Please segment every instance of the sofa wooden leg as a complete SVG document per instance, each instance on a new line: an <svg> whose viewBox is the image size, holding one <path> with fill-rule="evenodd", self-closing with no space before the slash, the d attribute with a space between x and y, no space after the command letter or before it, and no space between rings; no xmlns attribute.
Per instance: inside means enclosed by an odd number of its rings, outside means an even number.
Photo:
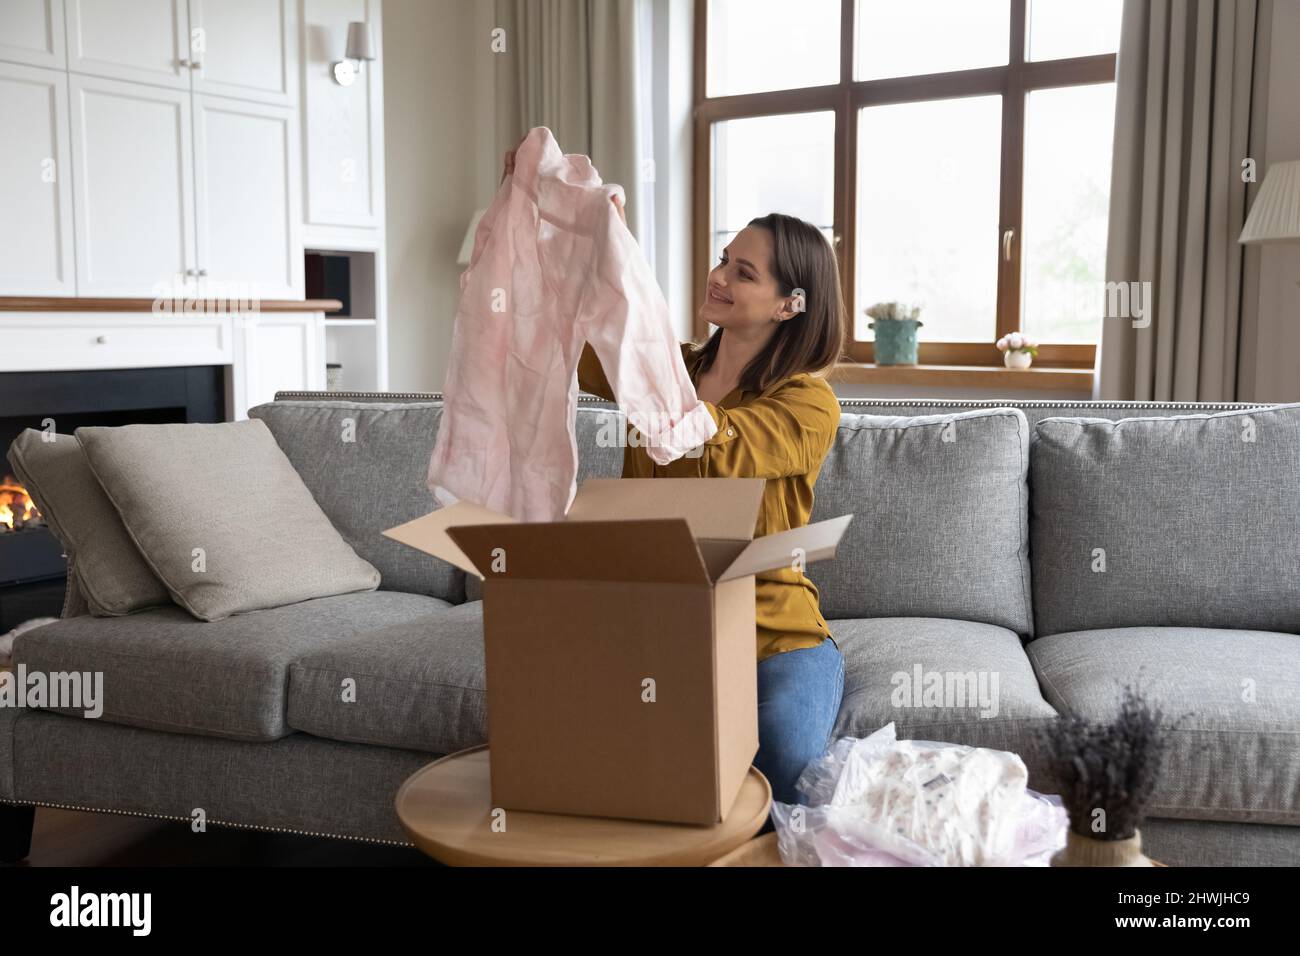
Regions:
<svg viewBox="0 0 1300 956"><path fill-rule="evenodd" d="M0 804L0 864L9 864L16 863L26 858L30 851L35 814L35 806Z"/></svg>

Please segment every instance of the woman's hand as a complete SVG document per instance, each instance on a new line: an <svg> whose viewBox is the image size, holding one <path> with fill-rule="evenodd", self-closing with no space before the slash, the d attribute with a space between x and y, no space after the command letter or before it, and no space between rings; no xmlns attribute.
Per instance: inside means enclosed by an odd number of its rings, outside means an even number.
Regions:
<svg viewBox="0 0 1300 956"><path fill-rule="evenodd" d="M503 182L506 176L513 174L515 163L515 155L519 145L521 145L525 136L517 143L515 148L510 150L505 153L501 182ZM625 226L627 222L624 207L616 194L610 197Z"/></svg>
<svg viewBox="0 0 1300 956"><path fill-rule="evenodd" d="M522 137L520 141L513 149L506 151L504 159L504 166L501 181L502 183L507 175L511 175L514 171L515 159L515 154L519 146L523 141Z"/></svg>

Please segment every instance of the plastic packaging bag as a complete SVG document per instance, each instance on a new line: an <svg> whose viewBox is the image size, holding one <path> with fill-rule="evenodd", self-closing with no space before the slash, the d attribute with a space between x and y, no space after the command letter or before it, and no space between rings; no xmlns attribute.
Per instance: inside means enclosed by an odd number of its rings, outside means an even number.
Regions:
<svg viewBox="0 0 1300 956"><path fill-rule="evenodd" d="M788 865L831 866L994 866L1047 865L1053 853L1065 845L1069 819L1058 795L1045 796L1027 789L1028 774L1022 760L1014 753L954 744L897 739L893 722L866 738L841 738L820 758L809 763L795 785L804 804L772 804L780 854Z"/></svg>

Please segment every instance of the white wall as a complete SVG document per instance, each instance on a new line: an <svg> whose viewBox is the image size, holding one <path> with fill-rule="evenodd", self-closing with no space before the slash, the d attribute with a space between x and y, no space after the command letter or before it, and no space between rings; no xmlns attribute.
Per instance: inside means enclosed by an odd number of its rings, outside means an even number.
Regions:
<svg viewBox="0 0 1300 956"><path fill-rule="evenodd" d="M455 260L476 205L476 192L484 175L477 130L490 124L475 96L475 50L487 50L487 35L479 36L476 18L489 3L473 0L385 0L383 10L386 156L389 389L427 391L440 389L445 374L462 270Z"/></svg>

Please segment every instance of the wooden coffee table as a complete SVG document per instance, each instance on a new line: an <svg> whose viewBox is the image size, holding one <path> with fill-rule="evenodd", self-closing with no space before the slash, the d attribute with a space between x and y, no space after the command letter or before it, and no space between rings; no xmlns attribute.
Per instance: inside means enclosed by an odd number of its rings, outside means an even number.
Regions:
<svg viewBox="0 0 1300 956"><path fill-rule="evenodd" d="M422 768L404 782L396 797L396 812L406 833L421 850L443 863L456 866L703 866L747 843L765 824L771 806L771 788L762 773L752 767L726 820L712 827L506 810L504 832L493 832L489 753L486 745L449 755Z"/></svg>

